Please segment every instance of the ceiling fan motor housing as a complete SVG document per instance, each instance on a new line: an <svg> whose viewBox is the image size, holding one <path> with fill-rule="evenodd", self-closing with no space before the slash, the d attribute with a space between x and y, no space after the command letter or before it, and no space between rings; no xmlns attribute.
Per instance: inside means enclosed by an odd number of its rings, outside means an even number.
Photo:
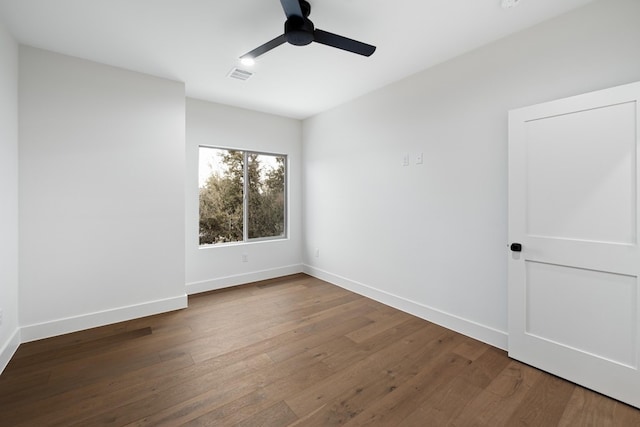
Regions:
<svg viewBox="0 0 640 427"><path fill-rule="evenodd" d="M314 32L315 28L313 23L308 19L293 15L286 20L285 25L285 37L288 43L298 46L302 46L310 44L314 39Z"/></svg>
<svg viewBox="0 0 640 427"><path fill-rule="evenodd" d="M347 51L368 57L374 53L377 47L342 36L318 29L316 29L312 21L308 18L311 11L311 5L305 0L279 0L287 18L284 25L284 34L281 35L254 49L241 57L242 59L247 58L254 59L263 54L287 42L287 43L298 46L303 46L308 45L313 42Z"/></svg>

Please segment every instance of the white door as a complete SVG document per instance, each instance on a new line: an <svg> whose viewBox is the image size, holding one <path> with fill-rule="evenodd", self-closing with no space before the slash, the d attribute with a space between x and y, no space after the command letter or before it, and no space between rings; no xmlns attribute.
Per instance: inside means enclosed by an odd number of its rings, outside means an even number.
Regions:
<svg viewBox="0 0 640 427"><path fill-rule="evenodd" d="M636 83L515 110L509 113L509 240L522 246L513 245L508 258L509 302L509 355L516 359L640 408L640 343L639 288L640 262L638 217L639 205L638 155L640 120L640 83Z"/></svg>

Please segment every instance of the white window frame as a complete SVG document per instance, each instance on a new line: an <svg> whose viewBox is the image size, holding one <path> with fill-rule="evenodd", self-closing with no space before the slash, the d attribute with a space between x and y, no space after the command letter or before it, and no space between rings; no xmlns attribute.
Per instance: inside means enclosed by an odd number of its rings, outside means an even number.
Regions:
<svg viewBox="0 0 640 427"><path fill-rule="evenodd" d="M288 239L289 233L289 196L288 192L289 182L289 158L287 154L243 149L208 145L199 145L197 149L205 148L209 149L242 152L243 158L243 241L215 243L210 243L199 245L200 248L207 248L269 241L284 240ZM264 155L284 158L284 202L284 211L283 215L284 227L283 235L249 238L249 190L249 175L248 160L250 154ZM198 226L198 232L201 227Z"/></svg>

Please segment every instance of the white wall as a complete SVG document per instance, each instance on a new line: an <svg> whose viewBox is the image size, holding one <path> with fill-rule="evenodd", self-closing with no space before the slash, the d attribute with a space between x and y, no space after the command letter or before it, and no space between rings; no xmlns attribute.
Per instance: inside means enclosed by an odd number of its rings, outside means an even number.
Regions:
<svg viewBox="0 0 640 427"><path fill-rule="evenodd" d="M534 27L423 72L303 122L305 271L388 303L500 347L506 348L507 312L507 110L519 107L640 80L640 0L603 0ZM400 166L403 152L410 153L410 166ZM424 153L424 164L414 164L418 153Z"/></svg>
<svg viewBox="0 0 640 427"><path fill-rule="evenodd" d="M20 342L18 324L18 88L18 46L0 21L0 309L3 313L0 328L0 373L4 368Z"/></svg>
<svg viewBox="0 0 640 427"><path fill-rule="evenodd" d="M296 273L302 271L301 174L301 121L192 99L187 99L187 173L186 240L186 281L189 294ZM219 245L199 248L198 241L198 149L200 145L234 148L288 155L288 190L289 210L287 239L252 243ZM248 262L242 262L243 253L247 255Z"/></svg>
<svg viewBox="0 0 640 427"><path fill-rule="evenodd" d="M19 169L20 249L19 254L21 335L25 341L179 308L186 306L184 246L185 96L183 84L28 47L21 47L19 81Z"/></svg>

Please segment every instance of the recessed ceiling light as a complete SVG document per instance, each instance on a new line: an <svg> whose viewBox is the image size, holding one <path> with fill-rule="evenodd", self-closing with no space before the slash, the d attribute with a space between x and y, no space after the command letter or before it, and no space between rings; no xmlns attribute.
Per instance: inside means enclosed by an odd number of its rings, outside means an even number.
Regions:
<svg viewBox="0 0 640 427"><path fill-rule="evenodd" d="M245 66L251 66L255 65L255 59L251 57L241 57L240 60L241 64Z"/></svg>
<svg viewBox="0 0 640 427"><path fill-rule="evenodd" d="M506 9L515 7L516 6L519 4L521 0L502 0L501 4L502 8Z"/></svg>

